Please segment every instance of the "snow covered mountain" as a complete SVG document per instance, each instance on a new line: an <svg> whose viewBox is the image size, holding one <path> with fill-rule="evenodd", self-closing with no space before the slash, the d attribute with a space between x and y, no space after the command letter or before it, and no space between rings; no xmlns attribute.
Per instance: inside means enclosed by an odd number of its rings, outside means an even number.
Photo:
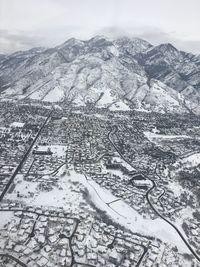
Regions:
<svg viewBox="0 0 200 267"><path fill-rule="evenodd" d="M187 53L178 50L170 44L162 44L158 46L153 46L149 43L141 39L124 37L113 41L101 36L97 36L87 41L82 41L73 38L54 48L49 49L39 48L35 48L28 51L19 52L9 55L0 55L0 98L6 98L23 99L29 98L52 102L59 102L70 103L73 105L83 106L87 105L108 108L112 110L126 110L135 109L160 112L191 112L200 113L199 103L200 99L200 57Z"/></svg>

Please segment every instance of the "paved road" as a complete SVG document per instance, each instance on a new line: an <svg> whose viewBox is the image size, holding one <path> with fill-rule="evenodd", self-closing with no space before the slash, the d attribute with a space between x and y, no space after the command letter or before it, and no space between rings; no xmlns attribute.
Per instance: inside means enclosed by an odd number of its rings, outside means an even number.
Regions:
<svg viewBox="0 0 200 267"><path fill-rule="evenodd" d="M160 213L154 206L151 201L150 198L150 194L153 189L156 188L156 182L148 178L151 182L152 183L152 187L147 191L146 196L147 201L154 212L162 219L172 227L174 228L177 233L181 238L190 251L196 259L200 262L200 258L190 245L178 228L161 214ZM117 147L116 146L111 137L111 135L116 133L118 130L116 125L109 133L108 136L108 138L111 143L115 149L124 161L125 161L134 169L136 168L129 162L127 160L121 153Z"/></svg>
<svg viewBox="0 0 200 267"><path fill-rule="evenodd" d="M143 259L145 256L148 250L148 248L143 245L142 244L143 252L138 261L135 267L139 267L143 260Z"/></svg>
<svg viewBox="0 0 200 267"><path fill-rule="evenodd" d="M29 267L27 265L17 258L10 254L6 253L0 253L0 257L5 257L10 259L16 262L17 264L18 266L18 264L23 267Z"/></svg>
<svg viewBox="0 0 200 267"><path fill-rule="evenodd" d="M155 182L151 180L153 184L152 188L149 189L146 195L146 198L153 211L162 219L175 229L175 230L181 238L190 251L196 259L200 262L200 258L190 245L178 228L172 223L161 214L160 213L153 205L150 199L150 194L152 190L156 187Z"/></svg>
<svg viewBox="0 0 200 267"><path fill-rule="evenodd" d="M11 176L10 180L9 180L0 196L0 202L2 201L9 188L19 171L20 171L23 164L27 158L30 153L32 148L33 148L34 145L41 133L41 132L47 123L49 119L50 118L53 111L52 110L41 127L37 134L32 143L28 149L25 153L22 159L12 175Z"/></svg>

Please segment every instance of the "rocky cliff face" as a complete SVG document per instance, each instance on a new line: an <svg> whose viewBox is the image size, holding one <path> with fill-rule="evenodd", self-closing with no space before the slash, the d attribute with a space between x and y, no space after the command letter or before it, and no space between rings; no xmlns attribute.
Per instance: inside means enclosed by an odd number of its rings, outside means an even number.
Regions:
<svg viewBox="0 0 200 267"><path fill-rule="evenodd" d="M75 39L70 39L61 45L51 49L37 48L23 52L19 52L9 55L0 55L0 86L1 98L11 98L18 99L29 98L52 102L65 102L74 105L84 106L88 104L98 107L104 107L114 110L126 110L135 109L162 112L194 112L199 114L200 88L200 57L187 53L178 50L170 44L162 44L158 46L154 46L143 40L135 38L121 38L113 41L101 36L97 36L87 41L83 41Z"/></svg>

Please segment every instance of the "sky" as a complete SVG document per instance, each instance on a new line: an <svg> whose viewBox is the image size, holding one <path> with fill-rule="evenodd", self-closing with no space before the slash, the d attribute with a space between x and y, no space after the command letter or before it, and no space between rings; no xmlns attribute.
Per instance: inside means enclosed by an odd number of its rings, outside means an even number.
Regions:
<svg viewBox="0 0 200 267"><path fill-rule="evenodd" d="M199 13L200 7L200 0L0 0L0 53L9 53L38 46L52 47L60 44L73 37L85 40L97 35L104 35L110 38L115 38L123 36L136 37L142 38L155 45L162 43L171 43L179 49L198 54L200 54L200 17Z"/></svg>

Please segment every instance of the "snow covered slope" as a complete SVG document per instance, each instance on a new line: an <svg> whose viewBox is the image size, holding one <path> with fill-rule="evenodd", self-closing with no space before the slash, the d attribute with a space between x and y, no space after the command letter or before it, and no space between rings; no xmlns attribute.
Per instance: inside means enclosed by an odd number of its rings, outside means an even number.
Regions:
<svg viewBox="0 0 200 267"><path fill-rule="evenodd" d="M80 106L90 105L91 106L108 108L112 110L129 110L134 108L160 112L199 112L198 107L200 96L200 80L199 76L200 62L200 58L196 56L179 51L169 43L154 47L146 41L135 38L120 38L113 41L101 36L97 36L87 41L82 41L73 38L58 46L51 49L37 48L22 52L18 52L10 55L1 55L0 60L0 86L1 98L13 98L18 99L25 98L29 98L52 102L65 102Z"/></svg>

